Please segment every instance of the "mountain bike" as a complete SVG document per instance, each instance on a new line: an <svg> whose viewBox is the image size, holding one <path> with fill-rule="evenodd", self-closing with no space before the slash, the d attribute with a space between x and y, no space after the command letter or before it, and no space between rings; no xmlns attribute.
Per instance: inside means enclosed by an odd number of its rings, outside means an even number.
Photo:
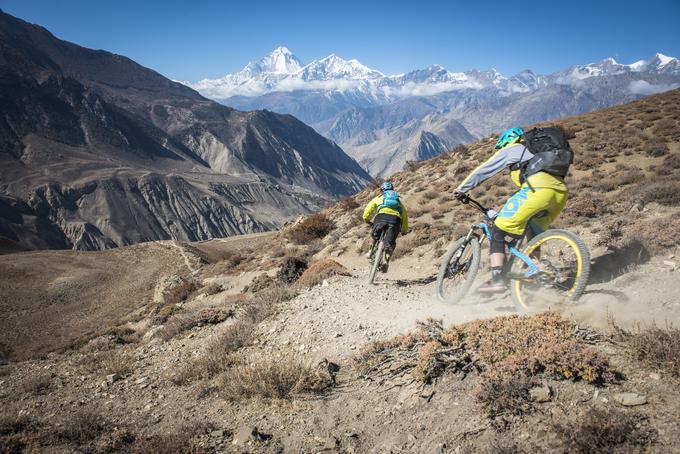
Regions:
<svg viewBox="0 0 680 454"><path fill-rule="evenodd" d="M374 284L374 280L377 270L381 268L385 263L384 250L385 252L385 245L384 238L387 230L383 230L380 235L379 239L375 242L373 244L370 260L370 268L368 280L370 284Z"/></svg>
<svg viewBox="0 0 680 454"><path fill-rule="evenodd" d="M508 252L504 272L509 282L512 300L519 309L524 309L539 303L556 303L576 301L584 293L590 271L590 253L582 239L570 231L559 229L541 230L534 222L530 222L523 237L505 242ZM457 304L469 290L480 268L481 244L485 238L491 240L490 226L497 214L494 210L487 208L468 196L463 200L484 214L483 220L478 224L473 224L467 234L453 242L444 257L437 276L437 295L440 300L449 304ZM528 231L535 235L523 245Z"/></svg>

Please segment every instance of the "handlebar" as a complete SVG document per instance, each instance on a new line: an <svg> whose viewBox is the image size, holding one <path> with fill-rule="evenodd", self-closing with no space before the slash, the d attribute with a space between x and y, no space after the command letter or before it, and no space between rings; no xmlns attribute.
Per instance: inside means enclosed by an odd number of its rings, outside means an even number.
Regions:
<svg viewBox="0 0 680 454"><path fill-rule="evenodd" d="M467 194L463 194L459 199L463 204L470 204L476 209L481 212L486 216L489 216L489 212L495 213L495 211L489 208L485 207L480 203L471 197Z"/></svg>

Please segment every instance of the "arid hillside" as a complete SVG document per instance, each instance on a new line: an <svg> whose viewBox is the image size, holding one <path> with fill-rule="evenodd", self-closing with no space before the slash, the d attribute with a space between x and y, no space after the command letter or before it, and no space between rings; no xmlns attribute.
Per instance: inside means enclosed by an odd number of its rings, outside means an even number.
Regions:
<svg viewBox="0 0 680 454"><path fill-rule="evenodd" d="M16 252L3 255L0 283L0 452L133 452L137 453L288 452L580 453L601 452L680 452L679 408L680 352L679 249L680 89L619 107L557 121L572 132L576 161L568 181L573 195L558 225L579 232L592 252L592 275L585 295L574 304L517 311L507 294L488 298L472 294L458 305L445 305L435 299L433 277L446 245L479 217L475 211L454 201L450 192L467 172L490 154L495 136L413 167L392 177L409 210L413 233L398 240L398 256L374 286L366 284L368 227L359 218L364 204L377 190L366 190L273 233L191 243L159 242L107 251ZM512 190L509 179L498 176L472 194L496 208Z"/></svg>

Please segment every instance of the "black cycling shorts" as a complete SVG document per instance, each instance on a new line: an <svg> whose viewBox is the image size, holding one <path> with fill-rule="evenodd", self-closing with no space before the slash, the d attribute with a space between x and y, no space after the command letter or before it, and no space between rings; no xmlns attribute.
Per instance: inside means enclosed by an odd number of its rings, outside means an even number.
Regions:
<svg viewBox="0 0 680 454"><path fill-rule="evenodd" d="M396 246L396 240L401 228L401 218L397 216L384 213L380 213L375 217L372 230L371 235L374 240L378 240L382 232L386 231L385 238L386 250L393 251Z"/></svg>

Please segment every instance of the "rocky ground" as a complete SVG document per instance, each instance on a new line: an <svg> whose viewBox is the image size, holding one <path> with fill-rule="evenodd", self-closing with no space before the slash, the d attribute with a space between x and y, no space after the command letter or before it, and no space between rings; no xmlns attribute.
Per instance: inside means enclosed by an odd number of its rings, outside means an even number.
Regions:
<svg viewBox="0 0 680 454"><path fill-rule="evenodd" d="M680 452L680 430L675 422L679 416L677 382L661 370L638 365L616 344L596 335L593 341L625 379L599 387L585 383L543 378L536 392L546 394L530 413L505 417L501 425L484 414L474 396L479 378L443 375L431 383L420 382L408 374L380 377L362 376L353 358L372 342L389 339L416 328L416 322L432 317L444 320L444 327L476 319L517 313L507 295L485 300L473 295L459 305L445 306L434 299L433 266L424 260L395 260L391 270L374 285L366 284L367 263L354 253L337 258L353 275L331 278L310 289L299 289L299 296L279 305L277 312L257 324L252 341L238 352L246 363L300 360L313 368L320 364L337 364L336 385L319 394L305 393L282 399L236 396L221 384L219 376L175 384L177 371L201 357L212 341L240 318L237 314L217 323L193 327L167 340L149 321L137 340L127 342L111 335L98 336L79 349L6 365L0 368L3 449L48 450L52 452L91 451L116 451L122 446L149 452L182 452L184 448L212 452L516 452L537 448L552 452L565 451L564 440L555 434L554 424L577 419L590 408L610 408L639 416L656 431L654 442L641 448L657 452ZM674 296L680 284L666 257L659 257L611 281L591 286L583 301L571 307L556 308L580 326L606 328L608 314L623 325L680 320L680 305ZM181 305L188 308L228 307L235 296L226 291L208 295L199 293ZM200 273L200 259L186 247L176 260ZM15 432L17 418L32 422L32 430ZM229 278L240 284L245 275L236 275Z"/></svg>

